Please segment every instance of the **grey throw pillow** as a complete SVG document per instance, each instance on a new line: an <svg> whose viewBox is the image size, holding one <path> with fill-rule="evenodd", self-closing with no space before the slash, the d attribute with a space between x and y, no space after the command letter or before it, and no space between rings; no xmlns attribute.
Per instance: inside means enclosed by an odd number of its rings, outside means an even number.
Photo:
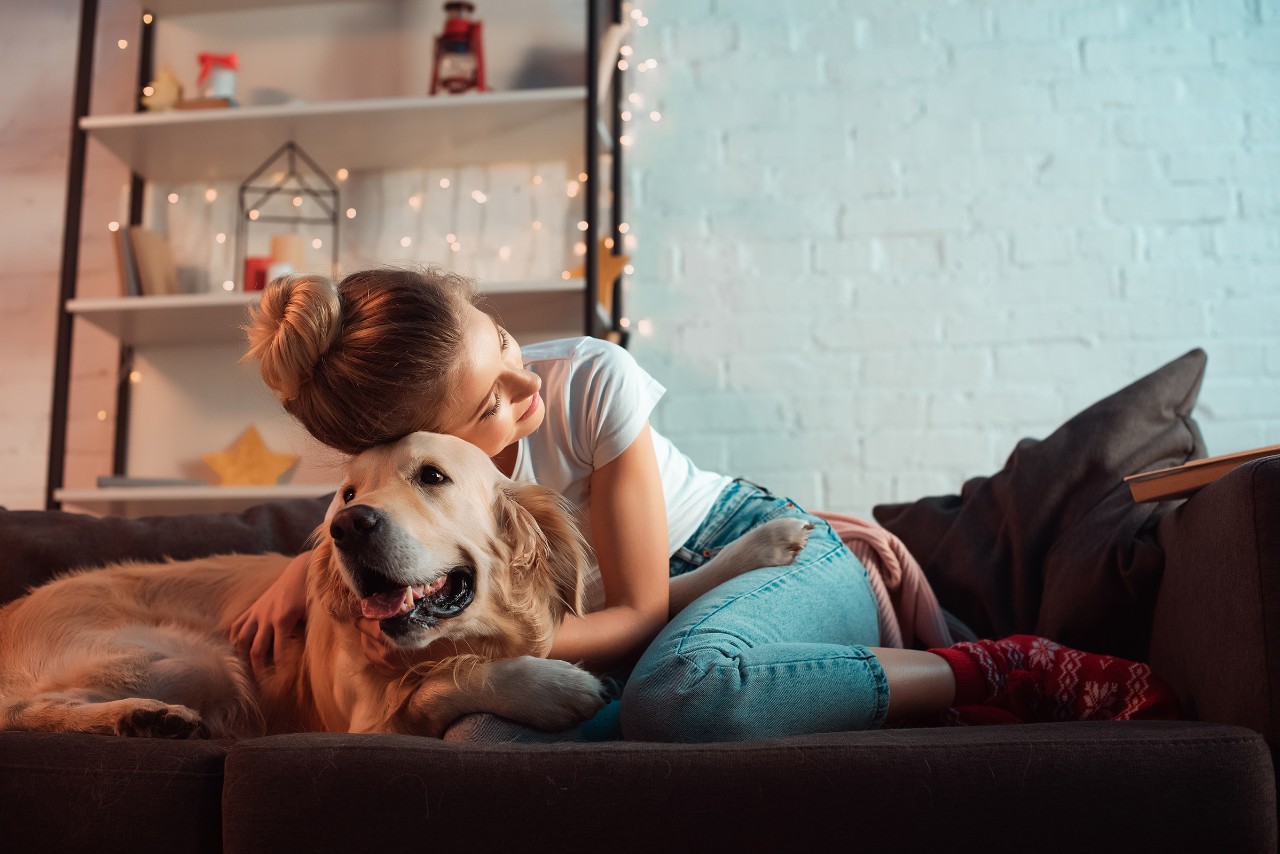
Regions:
<svg viewBox="0 0 1280 854"><path fill-rule="evenodd" d="M1204 351L1195 349L1077 414L1044 439L1020 441L999 473L966 481L959 494L926 498L910 503L876 506L872 514L904 543L924 569L943 607L959 616L983 638L1033 632L1087 650L1144 660L1163 559L1154 528L1173 503L1135 504L1122 477L1133 473L1180 464L1206 455L1203 440L1191 414L1197 400L1207 360Z"/></svg>

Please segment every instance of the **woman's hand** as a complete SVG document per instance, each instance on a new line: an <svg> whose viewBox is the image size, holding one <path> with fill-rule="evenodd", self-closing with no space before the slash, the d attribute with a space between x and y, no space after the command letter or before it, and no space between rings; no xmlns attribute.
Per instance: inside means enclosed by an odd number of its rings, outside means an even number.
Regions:
<svg viewBox="0 0 1280 854"><path fill-rule="evenodd" d="M282 657L287 641L300 637L300 630L305 618L307 572L312 552L306 551L293 558L284 571L258 599L231 624L230 640L239 655L250 662L255 678L262 679L273 664Z"/></svg>

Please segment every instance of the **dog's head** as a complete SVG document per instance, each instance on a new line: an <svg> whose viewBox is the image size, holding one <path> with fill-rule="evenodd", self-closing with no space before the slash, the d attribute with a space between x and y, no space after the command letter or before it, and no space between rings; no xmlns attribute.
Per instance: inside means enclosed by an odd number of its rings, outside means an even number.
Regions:
<svg viewBox="0 0 1280 854"><path fill-rule="evenodd" d="M443 639L459 650L499 658L524 654L545 655L560 621L568 613L581 613L587 547L561 496L535 484L513 482L501 474L482 451L461 439L441 434L419 433L356 456L321 533L312 573L318 573L313 590L332 616L347 622L361 616L379 620L385 640L405 650L420 649Z"/></svg>

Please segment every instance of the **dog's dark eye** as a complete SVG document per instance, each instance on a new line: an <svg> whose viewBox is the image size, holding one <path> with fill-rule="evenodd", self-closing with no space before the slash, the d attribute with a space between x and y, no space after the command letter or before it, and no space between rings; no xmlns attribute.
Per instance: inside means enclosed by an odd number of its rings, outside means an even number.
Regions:
<svg viewBox="0 0 1280 854"><path fill-rule="evenodd" d="M354 487L347 486L343 491L342 497L343 503L349 503L355 498L356 492Z"/></svg>
<svg viewBox="0 0 1280 854"><path fill-rule="evenodd" d="M445 484L450 482L448 477L437 467L430 465L424 465L419 469L418 476L419 483L428 486L436 486Z"/></svg>

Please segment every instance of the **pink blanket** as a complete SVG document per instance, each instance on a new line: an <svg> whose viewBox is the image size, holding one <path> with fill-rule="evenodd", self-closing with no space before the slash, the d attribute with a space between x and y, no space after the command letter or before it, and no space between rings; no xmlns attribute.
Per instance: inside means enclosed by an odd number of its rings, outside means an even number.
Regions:
<svg viewBox="0 0 1280 854"><path fill-rule="evenodd" d="M938 602L920 566L897 537L883 527L852 516L815 510L815 515L826 520L867 569L877 604L881 637L879 646L898 648L926 648L949 647L954 642Z"/></svg>

